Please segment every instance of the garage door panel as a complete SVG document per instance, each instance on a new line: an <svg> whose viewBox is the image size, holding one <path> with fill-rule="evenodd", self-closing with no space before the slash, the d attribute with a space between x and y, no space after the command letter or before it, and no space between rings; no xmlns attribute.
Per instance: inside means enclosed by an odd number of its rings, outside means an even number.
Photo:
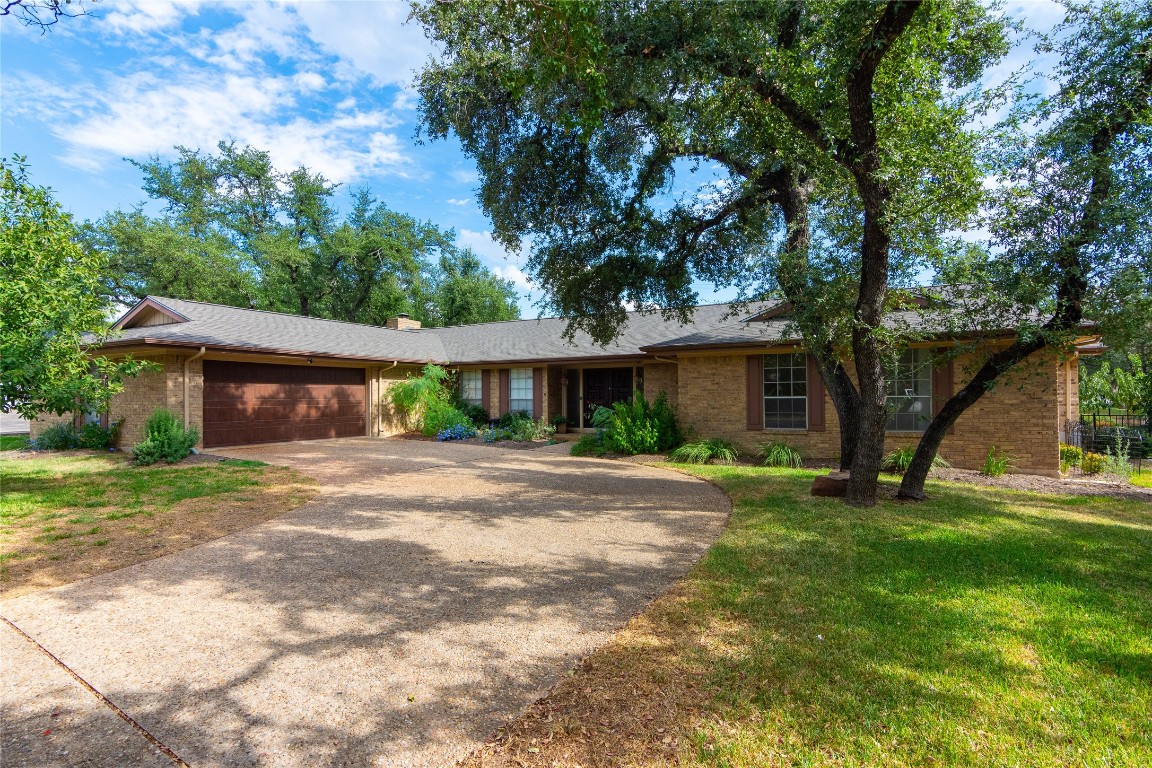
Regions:
<svg viewBox="0 0 1152 768"><path fill-rule="evenodd" d="M363 369L245 363L229 361L206 361L204 369L204 443L205 447L354 436L365 434L365 373Z"/></svg>

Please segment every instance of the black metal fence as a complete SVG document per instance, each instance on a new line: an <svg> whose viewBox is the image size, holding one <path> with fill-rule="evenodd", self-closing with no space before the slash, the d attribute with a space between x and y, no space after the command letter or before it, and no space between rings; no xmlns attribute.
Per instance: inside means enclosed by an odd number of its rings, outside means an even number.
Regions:
<svg viewBox="0 0 1152 768"><path fill-rule="evenodd" d="M1067 422L1061 436L1062 443L1078 447L1085 453L1094 453L1103 456L1126 456L1138 472L1152 459L1152 424L1147 416L1127 415L1082 415L1079 420ZM1076 471L1077 467L1068 467L1071 471Z"/></svg>

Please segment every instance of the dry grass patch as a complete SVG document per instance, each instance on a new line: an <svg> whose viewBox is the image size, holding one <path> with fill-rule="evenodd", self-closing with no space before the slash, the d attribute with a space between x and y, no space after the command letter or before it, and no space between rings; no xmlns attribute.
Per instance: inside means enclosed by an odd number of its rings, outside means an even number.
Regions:
<svg viewBox="0 0 1152 768"><path fill-rule="evenodd" d="M316 482L291 469L235 460L177 466L133 467L125 457L93 454L24 455L0 458L0 590L6 598L70 582L182 550L274 518L302 504L319 492Z"/></svg>

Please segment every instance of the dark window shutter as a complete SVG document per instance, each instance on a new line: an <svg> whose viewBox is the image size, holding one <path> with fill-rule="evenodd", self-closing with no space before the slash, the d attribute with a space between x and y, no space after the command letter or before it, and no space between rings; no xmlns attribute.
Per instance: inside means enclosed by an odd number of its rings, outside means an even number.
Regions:
<svg viewBox="0 0 1152 768"><path fill-rule="evenodd" d="M825 413L825 386L816 359L811 355L807 355L807 393L808 399L807 430L815 432L822 432L826 430Z"/></svg>
<svg viewBox="0 0 1152 768"><path fill-rule="evenodd" d="M933 416L938 415L944 405L953 395L954 361L949 358L934 368L932 375L932 386ZM947 354L945 349L938 349L934 352L939 355ZM955 425L949 429L949 434L954 433Z"/></svg>
<svg viewBox="0 0 1152 768"><path fill-rule="evenodd" d="M533 417L537 419L543 418L543 390L544 368L533 368Z"/></svg>
<svg viewBox="0 0 1152 768"><path fill-rule="evenodd" d="M747 431L758 431L763 429L764 405L764 367L762 355L749 355L747 359Z"/></svg>
<svg viewBox="0 0 1152 768"><path fill-rule="evenodd" d="M491 418L491 375L492 371L489 369L483 369L481 373L482 381L482 404L485 411L488 412Z"/></svg>
<svg viewBox="0 0 1152 768"><path fill-rule="evenodd" d="M510 369L499 369L499 416L509 412L510 390Z"/></svg>

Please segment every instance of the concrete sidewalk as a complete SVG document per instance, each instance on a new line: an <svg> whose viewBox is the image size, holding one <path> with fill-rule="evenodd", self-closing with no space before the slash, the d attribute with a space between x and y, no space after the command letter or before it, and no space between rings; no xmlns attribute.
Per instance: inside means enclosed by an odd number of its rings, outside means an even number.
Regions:
<svg viewBox="0 0 1152 768"><path fill-rule="evenodd" d="M293 466L321 480L322 495L288 515L193 549L77 583L0 603L0 611L191 765L358 765L449 766L552 686L575 660L606 641L618 627L689 568L721 532L730 508L727 498L707 483L675 473L621 462L571 458L564 447L524 450L400 440L346 439L225 451L230 455ZM122 764L78 730L57 733L57 743L90 754L86 765ZM5 674L5 706L29 707L34 689L10 686ZM22 734L5 731L6 765L22 764L7 747Z"/></svg>

